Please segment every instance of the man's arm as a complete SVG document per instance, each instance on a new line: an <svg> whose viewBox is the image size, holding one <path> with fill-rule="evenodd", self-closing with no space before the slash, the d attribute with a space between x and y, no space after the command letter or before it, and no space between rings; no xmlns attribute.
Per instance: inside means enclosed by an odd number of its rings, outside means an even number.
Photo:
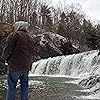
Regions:
<svg viewBox="0 0 100 100"><path fill-rule="evenodd" d="M15 47L17 42L17 38L18 38L16 33L12 33L8 36L7 41L7 43L3 53L3 58L6 60L8 60L11 56Z"/></svg>

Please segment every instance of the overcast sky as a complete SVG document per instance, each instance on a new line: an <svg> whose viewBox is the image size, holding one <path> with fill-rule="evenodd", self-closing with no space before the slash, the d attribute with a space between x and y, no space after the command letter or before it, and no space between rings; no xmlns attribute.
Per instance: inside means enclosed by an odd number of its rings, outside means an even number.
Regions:
<svg viewBox="0 0 100 100"><path fill-rule="evenodd" d="M79 3L82 7L82 11L84 11L89 18L93 20L99 20L100 22L100 0L65 0L68 4L75 3ZM52 3L55 4L59 3L61 1L65 1L63 0L52 0Z"/></svg>

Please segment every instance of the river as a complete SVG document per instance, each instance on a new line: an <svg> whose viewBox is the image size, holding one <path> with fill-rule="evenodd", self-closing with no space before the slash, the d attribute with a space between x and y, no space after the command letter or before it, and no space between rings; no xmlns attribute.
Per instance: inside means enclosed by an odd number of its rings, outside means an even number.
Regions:
<svg viewBox="0 0 100 100"><path fill-rule="evenodd" d="M90 99L83 99L79 97L82 96L87 96L91 93L89 92L83 92L81 91L85 89L84 88L75 83L70 82L73 81L78 80L78 78L64 77L60 77L44 76L31 76L29 80L29 100L92 100ZM0 100L5 100L6 98L6 80L5 76L1 76L0 79ZM19 91L20 93L19 88L19 86L17 86L16 100L20 100L19 97L20 99ZM94 100L96 100L95 98Z"/></svg>

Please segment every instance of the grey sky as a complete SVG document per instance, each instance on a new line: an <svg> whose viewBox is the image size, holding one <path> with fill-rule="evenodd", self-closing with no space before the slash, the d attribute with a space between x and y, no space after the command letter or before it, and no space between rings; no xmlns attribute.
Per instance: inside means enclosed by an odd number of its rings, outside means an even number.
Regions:
<svg viewBox="0 0 100 100"><path fill-rule="evenodd" d="M75 3L80 3L82 7L82 11L84 11L89 18L93 20L99 20L100 22L100 0L52 0L52 3L56 5L58 3L62 1L66 1L68 4Z"/></svg>

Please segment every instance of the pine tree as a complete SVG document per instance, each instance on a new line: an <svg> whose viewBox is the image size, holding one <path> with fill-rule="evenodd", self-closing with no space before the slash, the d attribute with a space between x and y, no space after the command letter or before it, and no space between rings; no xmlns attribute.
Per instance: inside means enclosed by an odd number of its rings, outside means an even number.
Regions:
<svg viewBox="0 0 100 100"><path fill-rule="evenodd" d="M83 24L83 32L85 35L84 34L85 37L83 38L86 38L86 43L89 48L93 49L97 49L97 44L99 40L99 37L95 34L97 34L97 32L95 28L95 26L94 28L91 22L84 19Z"/></svg>
<svg viewBox="0 0 100 100"><path fill-rule="evenodd" d="M60 16L61 20L60 18L58 29L57 33L65 37L69 37L67 36L68 28L67 26L66 23L68 20L65 13L63 12Z"/></svg>
<svg viewBox="0 0 100 100"><path fill-rule="evenodd" d="M41 5L41 10L42 24L42 28L46 30L47 31L53 30L52 29L52 24L53 26L52 19L51 15L52 16L51 14L50 7L47 6L49 5Z"/></svg>

